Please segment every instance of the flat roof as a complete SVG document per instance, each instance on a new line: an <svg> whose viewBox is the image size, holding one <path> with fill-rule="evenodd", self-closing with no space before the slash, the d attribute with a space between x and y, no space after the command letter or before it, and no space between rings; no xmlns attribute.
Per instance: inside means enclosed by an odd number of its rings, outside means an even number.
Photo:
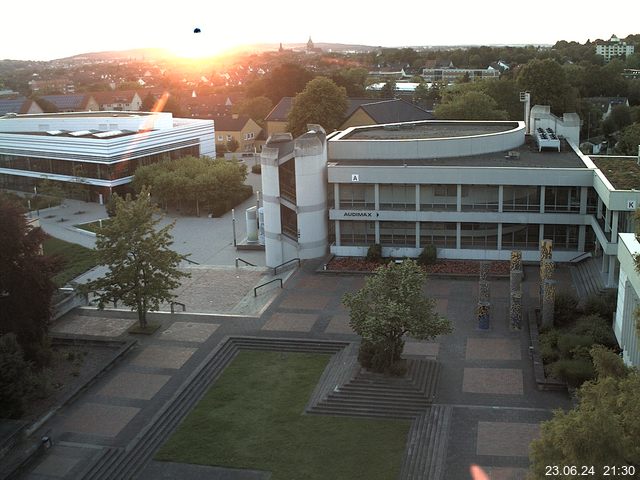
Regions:
<svg viewBox="0 0 640 480"><path fill-rule="evenodd" d="M613 186L617 190L625 190L640 189L640 165L638 165L638 157L593 156L589 156L594 163L601 171Z"/></svg>
<svg viewBox="0 0 640 480"><path fill-rule="evenodd" d="M154 115L156 114L152 112L134 112L136 113L120 111L87 111L83 112L68 112L46 113L30 114L8 115L0 117L0 119L12 119L10 120L21 119L37 118L48 119L73 118L107 117L112 118L122 117L129 118L140 117Z"/></svg>
<svg viewBox="0 0 640 480"><path fill-rule="evenodd" d="M460 121L429 121L409 123L371 126L363 127L357 127L337 140L386 140L451 138L484 135L510 131L518 127L518 122L512 121L497 122L497 121L478 122Z"/></svg>
<svg viewBox="0 0 640 480"><path fill-rule="evenodd" d="M434 166L489 167L511 167L516 168L520 167L533 168L567 168L584 169L588 168L581 159L566 142L562 142L561 153L554 150L545 150L539 152L533 141L528 137L527 143L516 149L510 150L519 154L519 158L511 158L508 151L476 155L439 158L407 159L350 159L346 160L333 158L329 158L329 163L338 166Z"/></svg>

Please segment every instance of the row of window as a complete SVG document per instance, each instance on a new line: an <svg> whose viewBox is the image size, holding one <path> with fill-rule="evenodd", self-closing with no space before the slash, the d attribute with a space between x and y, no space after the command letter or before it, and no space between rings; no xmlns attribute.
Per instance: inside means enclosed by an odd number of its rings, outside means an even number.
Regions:
<svg viewBox="0 0 640 480"><path fill-rule="evenodd" d="M133 175L136 169L140 166L150 165L165 160L174 160L186 156L199 156L199 146L192 146L124 161L110 164L104 164L76 161L6 155L0 154L0 168L4 168L49 174L57 174L83 178L107 180L114 180Z"/></svg>
<svg viewBox="0 0 640 480"><path fill-rule="evenodd" d="M457 225L452 222L420 222L417 232L415 222L392 222L380 221L380 242L382 246L407 247L416 247L416 239L419 235L420 246L432 244L440 248L457 248ZM498 249L498 223L460 223L460 246L464 249ZM502 223L501 244L503 249L537 249L539 245L540 224L514 224ZM340 221L340 246L367 246L375 243L375 222L353 221ZM544 225L544 237L552 240L555 248L559 250L578 250L578 225Z"/></svg>
<svg viewBox="0 0 640 480"><path fill-rule="evenodd" d="M461 211L499 211L499 187L495 185L461 185ZM420 211L441 210L457 211L458 185L419 185ZM513 211L536 212L540 210L541 196L541 187L533 186L513 186L505 185L503 188L502 211ZM416 210L416 186L407 184L379 184L379 209L384 210ZM580 187L545 187L544 207L546 212L580 213ZM375 190L373 185L339 184L339 208L344 209L357 209L370 210L375 209ZM587 213L595 213L597 202L597 193L589 188L587 202Z"/></svg>

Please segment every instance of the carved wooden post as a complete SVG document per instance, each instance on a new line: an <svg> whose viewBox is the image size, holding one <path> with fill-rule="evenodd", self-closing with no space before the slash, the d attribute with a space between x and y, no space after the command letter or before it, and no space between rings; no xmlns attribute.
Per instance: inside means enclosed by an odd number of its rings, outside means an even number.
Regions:
<svg viewBox="0 0 640 480"><path fill-rule="evenodd" d="M488 330L490 323L490 293L489 289L488 276L490 264L487 262L481 262L480 267L479 290L479 295L477 311L478 324L478 328L482 330Z"/></svg>

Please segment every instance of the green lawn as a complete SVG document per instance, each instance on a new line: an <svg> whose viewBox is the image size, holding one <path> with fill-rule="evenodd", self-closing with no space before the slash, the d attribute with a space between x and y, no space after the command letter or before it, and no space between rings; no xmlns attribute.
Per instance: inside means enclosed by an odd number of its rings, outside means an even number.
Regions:
<svg viewBox="0 0 640 480"><path fill-rule="evenodd" d="M61 255L64 259L64 264L62 270L53 279L56 284L61 287L71 280L95 266L97 263L95 250L89 249L80 245L67 242L53 237L50 237L43 242L43 248L45 255Z"/></svg>
<svg viewBox="0 0 640 480"><path fill-rule="evenodd" d="M98 233L101 229L99 221L92 221L94 222L90 222L82 224L75 225L75 227L84 230L89 231L94 233ZM106 219L102 220L102 227L103 227L107 226L110 219Z"/></svg>
<svg viewBox="0 0 640 480"><path fill-rule="evenodd" d="M314 479L323 480L355 479L386 480L398 478L410 421L303 415L303 409L329 359L329 355L290 353L241 351L215 384L156 455L156 460L262 470L273 472L272 480Z"/></svg>

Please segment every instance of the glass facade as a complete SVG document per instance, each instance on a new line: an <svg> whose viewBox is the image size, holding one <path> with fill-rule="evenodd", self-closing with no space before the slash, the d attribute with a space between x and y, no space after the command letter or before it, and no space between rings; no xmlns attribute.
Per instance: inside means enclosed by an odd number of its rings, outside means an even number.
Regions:
<svg viewBox="0 0 640 480"><path fill-rule="evenodd" d="M536 212L540 211L540 187L532 186L517 186L505 185L503 188L503 211L522 212Z"/></svg>
<svg viewBox="0 0 640 480"><path fill-rule="evenodd" d="M580 213L580 187L545 187L545 212L554 212L559 213L563 212L570 213Z"/></svg>
<svg viewBox="0 0 640 480"><path fill-rule="evenodd" d="M0 154L0 168L29 171L45 174L56 174L70 176L81 176L88 179L107 180L115 180L133 175L134 171L140 166L153 164L165 160L174 160L186 156L199 156L199 146L185 147L170 151L118 162L104 163L98 163L75 160L65 160L17 156Z"/></svg>
<svg viewBox="0 0 640 480"><path fill-rule="evenodd" d="M415 185L399 184L382 184L379 186L380 210L415 210L416 190Z"/></svg>
<svg viewBox="0 0 640 480"><path fill-rule="evenodd" d="M466 249L497 249L498 239L498 224L490 223L461 223L461 248Z"/></svg>
<svg viewBox="0 0 640 480"><path fill-rule="evenodd" d="M530 249L537 250L539 247L539 235L540 229L538 224L514 224L502 223L502 249L517 249L526 250Z"/></svg>
<svg viewBox="0 0 640 480"><path fill-rule="evenodd" d="M375 222L359 221L340 221L340 237L341 245L348 246L367 246L375 243Z"/></svg>
<svg viewBox="0 0 640 480"><path fill-rule="evenodd" d="M416 226L415 222L398 222L380 221L380 242L382 246L411 247L416 247Z"/></svg>
<svg viewBox="0 0 640 480"><path fill-rule="evenodd" d="M496 185L471 185L464 189L466 195L463 194L461 200L461 207L462 211L498 211L499 207L499 187Z"/></svg>
<svg viewBox="0 0 640 480"><path fill-rule="evenodd" d="M435 184L433 185L420 185L420 210L425 211L457 211L457 185L441 185Z"/></svg>
<svg viewBox="0 0 640 480"><path fill-rule="evenodd" d="M432 244L440 248L456 248L456 242L457 230L456 223L450 222L420 222L420 246L423 247Z"/></svg>
<svg viewBox="0 0 640 480"><path fill-rule="evenodd" d="M375 194L374 185L360 184L341 184L339 187L339 197L340 195L339 207L342 209L367 210L373 210L375 207Z"/></svg>

